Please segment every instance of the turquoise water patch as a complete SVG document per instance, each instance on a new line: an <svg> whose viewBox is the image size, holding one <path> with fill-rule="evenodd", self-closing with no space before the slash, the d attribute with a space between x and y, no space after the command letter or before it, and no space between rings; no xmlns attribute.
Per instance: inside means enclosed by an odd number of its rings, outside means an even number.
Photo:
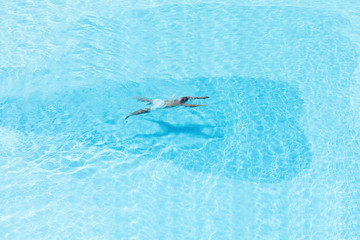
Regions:
<svg viewBox="0 0 360 240"><path fill-rule="evenodd" d="M299 96L298 91L287 83L261 79L237 78L228 79L217 79L216 82L226 82L225 86L232 86L230 93L221 90L221 94L227 95L227 103L223 102L221 108L224 118L219 117L221 111L217 111L219 123L225 123L233 128L227 128L228 140L227 147L232 145L233 153L225 149L227 155L226 165L224 169L225 175L248 180L257 181L274 182L291 179L304 169L308 168L311 162L311 147L302 127L301 116L304 112L304 102Z"/></svg>

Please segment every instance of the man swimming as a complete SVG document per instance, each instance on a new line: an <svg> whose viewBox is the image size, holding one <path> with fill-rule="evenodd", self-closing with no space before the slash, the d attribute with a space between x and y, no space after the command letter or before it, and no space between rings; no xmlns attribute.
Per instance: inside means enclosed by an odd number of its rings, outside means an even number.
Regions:
<svg viewBox="0 0 360 240"><path fill-rule="evenodd" d="M140 101L144 102L148 102L148 104L152 104L151 108L140 109L130 114L125 117L125 121L129 116L136 115L150 112L151 111L160 108L166 108L179 106L194 107L203 106L207 106L207 105L187 104L186 102L190 101L194 99L204 99L209 98L208 96L200 97L195 97L185 96L187 97L182 97L174 100L170 100L152 99L142 98L136 97L134 98Z"/></svg>

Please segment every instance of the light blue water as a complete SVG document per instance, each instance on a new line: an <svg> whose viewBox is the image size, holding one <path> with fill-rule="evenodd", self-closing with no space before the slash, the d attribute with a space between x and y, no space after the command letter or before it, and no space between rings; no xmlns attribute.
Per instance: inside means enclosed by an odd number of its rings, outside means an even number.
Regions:
<svg viewBox="0 0 360 240"><path fill-rule="evenodd" d="M360 158L358 92L358 30L353 21L360 16L358 7L340 11L309 7L241 6L234 3L169 5L164 2L138 9L130 3L89 3L85 1L62 2L49 1L1 3L0 114L0 239L360 239L360 221L359 162ZM210 96L207 100L195 100L209 107L160 109L145 115L134 116L124 121L126 115L147 105L133 100L133 96L168 99L184 96Z"/></svg>

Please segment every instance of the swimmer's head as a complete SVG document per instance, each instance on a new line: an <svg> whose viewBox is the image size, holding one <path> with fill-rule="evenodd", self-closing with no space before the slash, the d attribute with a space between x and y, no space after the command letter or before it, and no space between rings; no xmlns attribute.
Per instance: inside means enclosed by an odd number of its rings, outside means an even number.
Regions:
<svg viewBox="0 0 360 240"><path fill-rule="evenodd" d="M188 101L190 98L188 97L182 97L180 101L180 103L184 103Z"/></svg>

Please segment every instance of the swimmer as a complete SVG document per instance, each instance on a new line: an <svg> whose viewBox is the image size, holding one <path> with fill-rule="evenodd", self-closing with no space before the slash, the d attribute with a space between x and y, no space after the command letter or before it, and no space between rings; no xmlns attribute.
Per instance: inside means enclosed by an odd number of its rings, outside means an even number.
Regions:
<svg viewBox="0 0 360 240"><path fill-rule="evenodd" d="M183 97L173 100L149 99L145 98L133 97L136 99L143 102L148 102L148 104L152 104L151 108L140 109L130 114L125 117L125 121L129 116L136 115L150 112L151 111L160 108L166 108L179 106L194 107L202 106L206 106L208 105L189 104L185 103L194 99L205 99L209 98L208 96L200 97L195 97L185 96L187 97Z"/></svg>

